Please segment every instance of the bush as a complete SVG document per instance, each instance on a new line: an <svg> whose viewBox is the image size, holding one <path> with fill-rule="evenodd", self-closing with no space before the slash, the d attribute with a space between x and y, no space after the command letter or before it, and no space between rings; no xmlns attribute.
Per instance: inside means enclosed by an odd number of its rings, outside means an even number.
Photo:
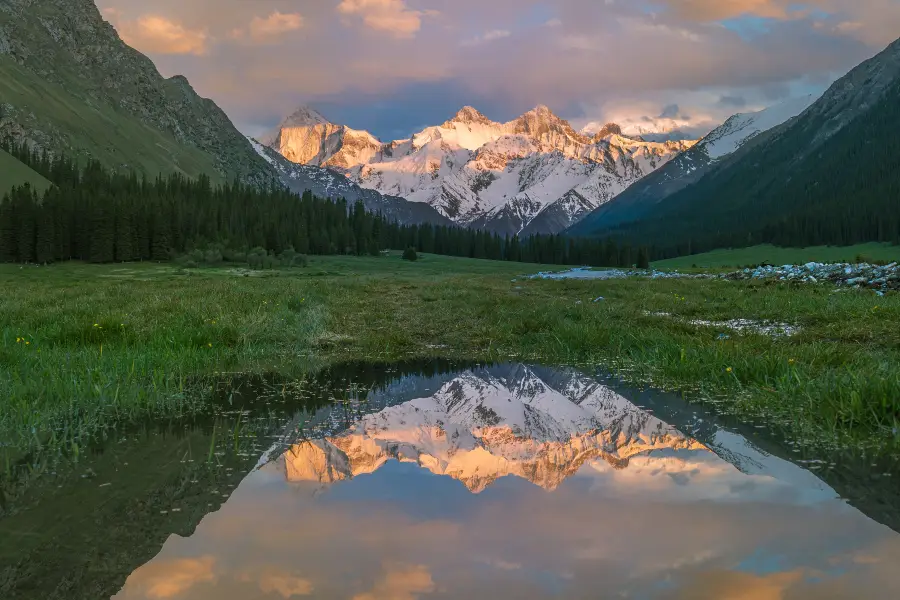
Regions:
<svg viewBox="0 0 900 600"><path fill-rule="evenodd" d="M250 268L254 269L258 269L262 268L263 264L263 258L260 254L251 253L247 255L247 262Z"/></svg>
<svg viewBox="0 0 900 600"><path fill-rule="evenodd" d="M416 251L413 247L409 247L403 252L402 257L403 260L414 261L418 260L418 256Z"/></svg>
<svg viewBox="0 0 900 600"><path fill-rule="evenodd" d="M223 257L221 252L217 247L212 249L208 249L204 254L204 264L219 264L223 261Z"/></svg>

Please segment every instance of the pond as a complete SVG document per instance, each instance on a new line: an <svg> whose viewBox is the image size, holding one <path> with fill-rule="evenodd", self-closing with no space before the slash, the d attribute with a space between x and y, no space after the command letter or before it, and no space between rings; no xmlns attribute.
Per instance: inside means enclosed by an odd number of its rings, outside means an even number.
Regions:
<svg viewBox="0 0 900 600"><path fill-rule="evenodd" d="M890 471L869 461L847 464L839 457L810 458L758 435L753 427L735 429L674 396L622 388L611 379L574 369L515 364L487 365L340 366L299 384L247 382L219 393L226 401L213 422L173 423L113 439L48 484L17 497L0 522L0 596L7 598L90 598L145 599L344 598L351 600L442 598L594 598L789 599L891 597L900 591L900 536L893 531L896 491Z"/></svg>

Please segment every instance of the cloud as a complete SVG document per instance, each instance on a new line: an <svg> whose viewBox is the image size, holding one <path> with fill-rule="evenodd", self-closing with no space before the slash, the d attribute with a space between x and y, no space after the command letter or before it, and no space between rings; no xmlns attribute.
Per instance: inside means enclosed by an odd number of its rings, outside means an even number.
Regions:
<svg viewBox="0 0 900 600"><path fill-rule="evenodd" d="M680 113L680 109L678 104L670 104L665 106L659 116L659 118L664 119L673 119L678 117Z"/></svg>
<svg viewBox="0 0 900 600"><path fill-rule="evenodd" d="M717 106L740 109L747 105L747 101L743 96L728 95L724 95L718 99Z"/></svg>
<svg viewBox="0 0 900 600"><path fill-rule="evenodd" d="M214 557L208 555L195 558L183 558L155 561L137 570L128 578L125 589L128 596L148 598L156 600L172 598L185 592L200 583L208 583L215 582L216 577L213 571L216 561Z"/></svg>
<svg viewBox="0 0 900 600"><path fill-rule="evenodd" d="M257 41L263 41L278 37L286 33L297 30L303 27L304 23L303 15L296 13L285 14L277 11L272 13L267 18L254 17L249 26L249 34L251 38Z"/></svg>
<svg viewBox="0 0 900 600"><path fill-rule="evenodd" d="M438 11L421 11L409 9L404 0L342 0L336 10L344 15L361 17L365 25L372 29L389 33L399 38L409 38L414 36L421 28L423 16L436 16Z"/></svg>
<svg viewBox="0 0 900 600"><path fill-rule="evenodd" d="M717 598L739 600L785 600L790 589L802 581L808 574L799 569L789 571L772 573L765 575L725 570L701 572L670 597L674 599Z"/></svg>
<svg viewBox="0 0 900 600"><path fill-rule="evenodd" d="M163 53L161 44L146 44L133 35L128 40L150 55L164 75L185 74L201 95L214 99L248 134L270 128L299 104L312 103L351 126L366 129L382 137L407 136L420 125L440 123L466 103L477 107L495 120L508 120L538 104L550 105L562 117L573 120L606 122L609 104L636 103L648 107L625 116L658 115L666 104L677 104L698 122L703 115L720 122L738 110L758 110L790 96L817 93L854 66L877 52L900 31L899 0L756 0L649 0L645 2L569 0L327 0L154 0L152 12L204 37L184 54ZM302 14L302 34L261 35L272 14ZM117 24L128 38L128 26L146 12L146 0L106 0L122 13ZM722 96L744 97L746 108L719 104ZM258 19L256 40L249 33L254 19ZM727 22L711 21L714 17L732 19Z"/></svg>
<svg viewBox="0 0 900 600"><path fill-rule="evenodd" d="M667 5L673 12L686 19L702 21L714 21L748 15L768 18L785 19L798 14L804 14L799 11L792 11L789 7L798 3L792 0L661 0L661 3Z"/></svg>
<svg viewBox="0 0 900 600"><path fill-rule="evenodd" d="M435 587L431 574L427 567L420 565L390 565L383 577L370 592L356 595L352 600L377 600L381 599L402 600L416 600L421 594L433 592Z"/></svg>
<svg viewBox="0 0 900 600"><path fill-rule="evenodd" d="M286 571L271 567L267 567L257 573L251 570L245 570L236 577L239 581L247 583L256 583L261 591L266 594L276 593L285 598L308 596L314 592L314 586L309 579L298 577Z"/></svg>
<svg viewBox="0 0 900 600"><path fill-rule="evenodd" d="M484 43L488 43L492 41L510 37L512 33L508 30L502 29L495 29L485 32L484 34L465 40L461 44L464 46L476 46Z"/></svg>
<svg viewBox="0 0 900 600"><path fill-rule="evenodd" d="M158 15L143 15L132 21L121 19L121 13L114 9L108 9L102 14L113 23L123 41L134 48L148 53L186 55L206 55L208 48L209 37L203 29L191 30L177 22Z"/></svg>

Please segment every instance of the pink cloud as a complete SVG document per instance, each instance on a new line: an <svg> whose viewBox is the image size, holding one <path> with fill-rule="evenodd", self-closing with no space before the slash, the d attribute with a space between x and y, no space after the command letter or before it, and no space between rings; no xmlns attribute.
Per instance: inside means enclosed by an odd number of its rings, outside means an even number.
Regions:
<svg viewBox="0 0 900 600"><path fill-rule="evenodd" d="M162 16L150 14L141 16L134 20L125 20L121 18L121 13L114 9L107 9L104 13L105 17L113 23L123 41L139 50L149 53L169 54L204 55L208 52L209 37L205 30L187 28L178 22Z"/></svg>
<svg viewBox="0 0 900 600"><path fill-rule="evenodd" d="M423 16L434 16L439 13L434 10L423 11L410 9L403 0L342 0L336 9L340 14L360 17L365 25L372 29L389 33L399 38L406 38L413 37L421 28Z"/></svg>

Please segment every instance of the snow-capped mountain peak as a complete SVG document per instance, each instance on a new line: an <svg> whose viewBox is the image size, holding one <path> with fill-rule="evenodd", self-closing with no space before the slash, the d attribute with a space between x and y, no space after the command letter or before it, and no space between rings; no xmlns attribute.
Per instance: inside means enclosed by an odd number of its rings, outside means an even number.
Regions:
<svg viewBox="0 0 900 600"><path fill-rule="evenodd" d="M304 127L331 124L321 113L310 107L304 105L297 109L282 122L280 127Z"/></svg>
<svg viewBox="0 0 900 600"><path fill-rule="evenodd" d="M290 117L278 132L262 142L296 163L336 168L361 187L429 205L456 223L506 234L557 233L690 146L694 142L656 143L620 136L621 128L607 127L604 135L591 137L577 131L545 105L540 105L507 123L494 122L472 106L465 106L443 124L426 128L407 139L383 143L368 133L333 124L314 111L301 110L296 118Z"/></svg>
<svg viewBox="0 0 900 600"><path fill-rule="evenodd" d="M735 151L750 138L761 132L766 131L801 113L816 100L816 95L807 95L791 99L757 112L736 114L728 119L723 125L713 131L700 142L711 159L718 159Z"/></svg>
<svg viewBox="0 0 900 600"><path fill-rule="evenodd" d="M626 222L635 221L654 210L659 203L671 195L698 181L720 161L738 150L756 136L774 128L801 114L816 101L816 96L809 95L791 99L757 112L736 114L651 175L638 182L612 202L600 206L569 230L571 235L593 235Z"/></svg>
<svg viewBox="0 0 900 600"><path fill-rule="evenodd" d="M583 129L581 133L592 137L592 141L597 141L602 140L614 135L619 136L623 136L623 130L619 124L611 122L604 125L594 132L592 133L587 129Z"/></svg>
<svg viewBox="0 0 900 600"><path fill-rule="evenodd" d="M444 127L448 127L453 123L470 124L477 123L487 125L499 125L489 119L479 111L473 107L469 106L465 106L457 112L455 116L444 124Z"/></svg>

